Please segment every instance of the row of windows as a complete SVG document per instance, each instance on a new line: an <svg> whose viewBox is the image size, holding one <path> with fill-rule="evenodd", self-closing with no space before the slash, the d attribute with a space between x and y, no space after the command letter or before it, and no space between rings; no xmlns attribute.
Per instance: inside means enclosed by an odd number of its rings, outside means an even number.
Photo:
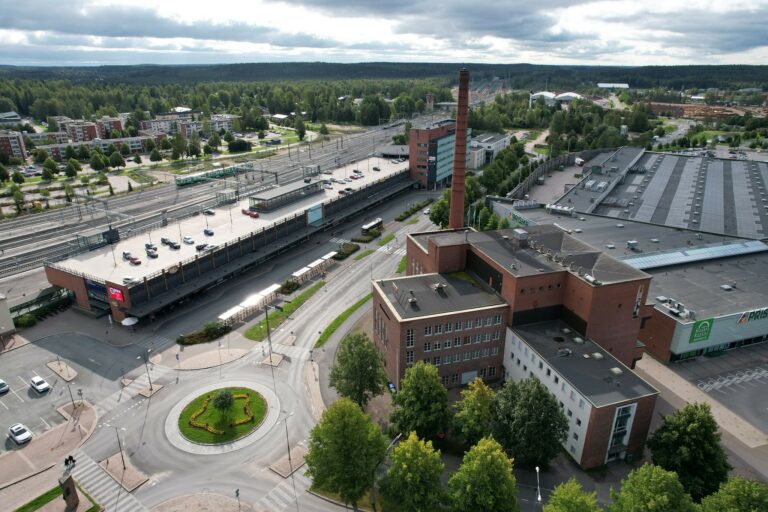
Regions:
<svg viewBox="0 0 768 512"><path fill-rule="evenodd" d="M429 325L424 327L424 336L439 335L444 332L447 333L475 328L480 328L484 326L497 325L501 324L501 315L493 315L495 316L479 317L474 320L458 321L454 322L448 322L444 324Z"/></svg>
<svg viewBox="0 0 768 512"><path fill-rule="evenodd" d="M518 367L522 364L523 372L528 373L533 377L533 371L529 371L527 365L522 363L521 359L518 356L516 359L513 351L510 355L512 360L515 360ZM553 377L553 382L556 384L560 383L560 390L565 393L567 386L564 380L561 384L559 377L556 373ZM577 394L574 389L570 389L569 399L575 403ZM579 401L578 403L579 407L583 409L585 405L585 400L579 396ZM548 378L552 375L551 369L547 368L545 373ZM538 365L539 369L543 369L543 362L539 361ZM531 360L534 360L534 354L531 354Z"/></svg>
<svg viewBox="0 0 768 512"><path fill-rule="evenodd" d="M487 347L482 349L470 350L461 353L447 354L443 356L424 357L424 362L432 364L435 366L446 365L463 361L468 361L472 359L477 359L492 356L497 356L499 353L499 347ZM413 364L415 359L414 351L406 351L406 364Z"/></svg>
<svg viewBox="0 0 768 512"><path fill-rule="evenodd" d="M496 376L497 368L495 367L489 367L487 368L481 368L478 372L478 377L483 378L488 378ZM458 384L459 380L459 373L454 374L442 376L442 384L445 386Z"/></svg>
<svg viewBox="0 0 768 512"><path fill-rule="evenodd" d="M428 352L434 350L448 349L452 347L460 347L463 345L469 345L473 343L478 344L482 342L497 341L502 337L500 331L496 331L492 333L488 332L478 334L474 336L465 336L463 339L459 336L455 337L451 340L450 338L443 341L437 340L424 342L423 352ZM407 337L406 348L413 348L414 344L413 340L409 341Z"/></svg>
<svg viewBox="0 0 768 512"><path fill-rule="evenodd" d="M561 283L557 283L557 284L553 286L552 284L547 285L547 290L551 290L554 288L561 288ZM529 287L528 289L528 293L531 294L535 293L536 289L535 287ZM525 294L526 292L526 288L520 288L520 294ZM545 290L544 286L539 286L538 291L542 292Z"/></svg>

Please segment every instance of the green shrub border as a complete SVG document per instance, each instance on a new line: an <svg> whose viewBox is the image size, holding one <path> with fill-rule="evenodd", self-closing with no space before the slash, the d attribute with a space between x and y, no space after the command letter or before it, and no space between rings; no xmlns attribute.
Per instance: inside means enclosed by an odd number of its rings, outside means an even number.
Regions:
<svg viewBox="0 0 768 512"><path fill-rule="evenodd" d="M356 311L372 298L372 293L369 293L344 311L338 316L323 330L315 344L315 348L319 348L323 346L334 332Z"/></svg>
<svg viewBox="0 0 768 512"><path fill-rule="evenodd" d="M360 253L355 256L353 260L358 261L372 254L377 251L372 249L366 249Z"/></svg>
<svg viewBox="0 0 768 512"><path fill-rule="evenodd" d="M413 205L408 209L403 212L394 219L403 222L415 213L416 213L433 202L433 198L429 198L429 199Z"/></svg>
<svg viewBox="0 0 768 512"><path fill-rule="evenodd" d="M333 259L341 261L345 259L360 249L360 247L358 244L348 243L344 243L341 247L333 257Z"/></svg>

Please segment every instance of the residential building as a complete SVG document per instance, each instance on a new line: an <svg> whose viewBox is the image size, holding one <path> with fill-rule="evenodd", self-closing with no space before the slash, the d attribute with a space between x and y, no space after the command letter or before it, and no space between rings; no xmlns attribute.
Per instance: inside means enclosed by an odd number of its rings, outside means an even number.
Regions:
<svg viewBox="0 0 768 512"><path fill-rule="evenodd" d="M156 147L159 147L163 139L167 138L167 134L161 131L153 130L139 130L137 135L142 136L149 137L153 139Z"/></svg>
<svg viewBox="0 0 768 512"><path fill-rule="evenodd" d="M409 135L409 166L411 178L418 182L422 188L434 188L439 185L444 186L450 183L453 170L453 164L455 144L456 121L449 119L445 119L419 128L411 128ZM467 142L471 136L471 130L467 132ZM466 160L469 162L469 153Z"/></svg>
<svg viewBox="0 0 768 512"><path fill-rule="evenodd" d="M39 132L33 133L23 132L23 136L29 138L34 144L64 144L69 141L69 137L66 131L57 131L55 132Z"/></svg>
<svg viewBox="0 0 768 512"><path fill-rule="evenodd" d="M175 135L178 131L178 119L163 119L159 118L146 121L141 121L141 130L146 131L162 132L169 135Z"/></svg>
<svg viewBox="0 0 768 512"><path fill-rule="evenodd" d="M0 130L0 153L4 153L8 156L15 156L24 159L28 157L22 134L19 132L7 130Z"/></svg>
<svg viewBox="0 0 768 512"><path fill-rule="evenodd" d="M500 151L508 147L511 141L511 134L507 133L501 134L482 134L472 138L470 142L468 168L476 170L492 162Z"/></svg>
<svg viewBox="0 0 768 512"><path fill-rule="evenodd" d="M124 125L122 119L118 117L104 116L96 121L98 137L102 139L106 139L110 138L113 132L118 132L122 133L124 129Z"/></svg>
<svg viewBox="0 0 768 512"><path fill-rule="evenodd" d="M99 136L96 123L80 121L73 122L67 123L67 131L69 138L73 143L88 142L100 137Z"/></svg>
<svg viewBox="0 0 768 512"><path fill-rule="evenodd" d="M222 128L226 131L231 132L235 130L235 121L241 118L237 115L225 114L215 114L211 116L209 123L211 131L220 131Z"/></svg>
<svg viewBox="0 0 768 512"><path fill-rule="evenodd" d="M199 121L188 120L178 121L179 132L186 138L190 138L194 134L199 134L203 129L203 123Z"/></svg>
<svg viewBox="0 0 768 512"><path fill-rule="evenodd" d="M22 124L22 120L19 114L13 111L5 112L0 113L0 126L14 126Z"/></svg>
<svg viewBox="0 0 768 512"><path fill-rule="evenodd" d="M127 145L131 153L145 153L147 141L152 140L153 136L139 136L133 137L109 139L103 139L97 138L87 142L43 145L37 146L37 148L47 152L55 161L60 161L64 158L67 146L71 146L77 150L80 146L84 145L91 149L97 147L106 154L110 145L118 149L123 145Z"/></svg>

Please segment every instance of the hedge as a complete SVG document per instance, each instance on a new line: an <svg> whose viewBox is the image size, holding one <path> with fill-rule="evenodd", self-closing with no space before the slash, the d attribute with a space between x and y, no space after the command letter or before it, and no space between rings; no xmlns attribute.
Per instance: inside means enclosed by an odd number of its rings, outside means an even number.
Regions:
<svg viewBox="0 0 768 512"><path fill-rule="evenodd" d="M333 259L338 260L343 260L360 249L360 247L358 244L350 243L344 243L341 247L333 257Z"/></svg>
<svg viewBox="0 0 768 512"><path fill-rule="evenodd" d="M404 221L412 215L416 213L433 202L433 199L429 198L429 199L413 205L408 209L396 217L395 220L400 221Z"/></svg>

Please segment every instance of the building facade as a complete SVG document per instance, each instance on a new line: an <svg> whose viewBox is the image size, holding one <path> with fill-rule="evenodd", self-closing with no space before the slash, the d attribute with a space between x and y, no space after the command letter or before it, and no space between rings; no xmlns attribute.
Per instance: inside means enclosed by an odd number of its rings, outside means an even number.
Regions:
<svg viewBox="0 0 768 512"><path fill-rule="evenodd" d="M99 138L98 130L96 124L91 122L81 122L73 122L67 123L67 131L70 140L74 143L89 142L95 139Z"/></svg>
<svg viewBox="0 0 768 512"><path fill-rule="evenodd" d="M69 137L66 131L57 131L55 132L46 132L30 133L24 132L24 136L27 137L36 144L63 144L69 142Z"/></svg>
<svg viewBox="0 0 768 512"><path fill-rule="evenodd" d="M21 124L22 120L18 113L12 111L4 112L0 113L0 126L15 126Z"/></svg>
<svg viewBox="0 0 768 512"><path fill-rule="evenodd" d="M211 116L209 123L211 131L219 131L223 129L226 131L231 132L235 130L235 122L240 119L240 116L229 114L215 114Z"/></svg>
<svg viewBox="0 0 768 512"><path fill-rule="evenodd" d="M422 188L433 188L439 185L447 185L450 181L453 170L453 164L456 124L455 120L445 119L421 128L411 128L409 135L409 166L411 178L419 183ZM468 146L471 135L471 130L468 130L467 138ZM469 165L469 153L466 161Z"/></svg>
<svg viewBox="0 0 768 512"><path fill-rule="evenodd" d="M499 152L509 146L511 139L511 134L506 133L504 134L484 134L471 138L469 150L469 169L478 169L490 163L495 159Z"/></svg>
<svg viewBox="0 0 768 512"><path fill-rule="evenodd" d="M175 135L178 131L178 119L158 119L152 119L154 120L141 121L141 131L151 131L162 132L169 135Z"/></svg>
<svg viewBox="0 0 768 512"><path fill-rule="evenodd" d="M124 127L122 119L108 116L104 116L96 121L98 137L102 139L107 139L111 137L113 133L118 132L122 134Z"/></svg>
<svg viewBox="0 0 768 512"><path fill-rule="evenodd" d="M10 156L18 157L24 159L28 156L22 134L19 132L7 130L0 130L0 152Z"/></svg>

